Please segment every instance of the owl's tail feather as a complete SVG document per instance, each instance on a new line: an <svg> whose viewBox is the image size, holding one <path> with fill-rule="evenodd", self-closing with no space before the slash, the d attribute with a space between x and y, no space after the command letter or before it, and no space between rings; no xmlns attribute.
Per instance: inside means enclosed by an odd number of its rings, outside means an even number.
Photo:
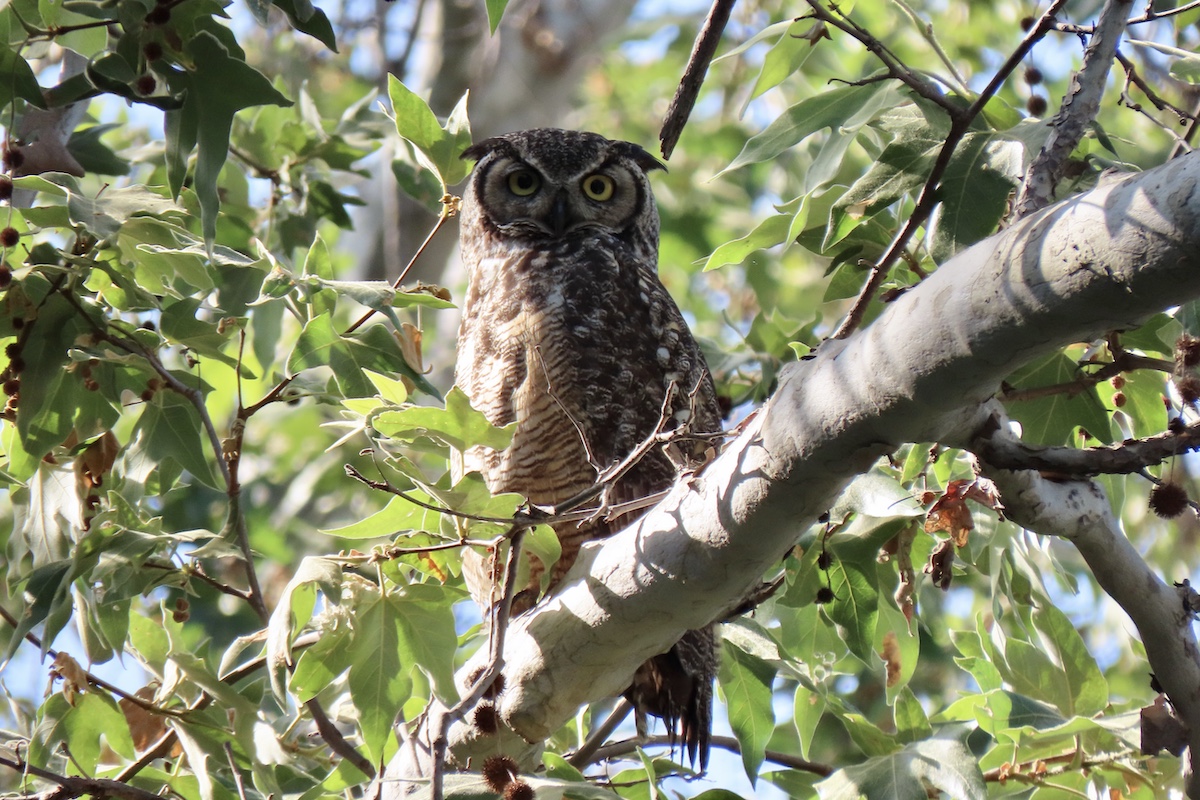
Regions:
<svg viewBox="0 0 1200 800"><path fill-rule="evenodd" d="M632 684L625 694L639 714L647 713L662 718L673 743L680 740L687 752L690 763L702 773L707 767L711 738L713 685L719 664L715 629L709 626L687 632L669 651L645 662L635 674Z"/></svg>

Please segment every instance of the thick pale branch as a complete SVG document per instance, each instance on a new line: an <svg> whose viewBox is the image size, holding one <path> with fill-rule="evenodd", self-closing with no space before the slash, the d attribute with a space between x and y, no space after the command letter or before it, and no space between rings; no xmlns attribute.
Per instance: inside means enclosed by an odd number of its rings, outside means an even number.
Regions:
<svg viewBox="0 0 1200 800"><path fill-rule="evenodd" d="M956 257L890 305L871 327L845 340L826 342L813 359L791 366L766 407L700 476L686 479L637 524L607 540L587 545L555 594L511 624L504 654L507 689L497 702L504 721L525 740L538 743L569 719L581 704L622 692L638 664L688 631L712 620L747 592L834 500L843 487L879 457L906 442L964 440L981 425L980 406L1014 369L1065 344L1136 325L1150 314L1200 294L1200 155L1188 155L1156 170L1105 185L1031 216ZM495 752L499 743L461 725L450 733L457 762Z"/></svg>
<svg viewBox="0 0 1200 800"><path fill-rule="evenodd" d="M1053 482L1032 471L1013 472L985 467L985 472L999 487L1008 517L1025 528L1041 534L1062 537L1074 544L1104 591L1118 603L1134 623L1145 648L1150 665L1177 713L1190 729L1190 752L1195 755L1200 747L1200 653L1192 627L1192 616L1179 589L1169 586L1152 571L1121 530L1102 487L1091 481ZM1194 772L1189 777L1188 796L1200 798L1200 775Z"/></svg>

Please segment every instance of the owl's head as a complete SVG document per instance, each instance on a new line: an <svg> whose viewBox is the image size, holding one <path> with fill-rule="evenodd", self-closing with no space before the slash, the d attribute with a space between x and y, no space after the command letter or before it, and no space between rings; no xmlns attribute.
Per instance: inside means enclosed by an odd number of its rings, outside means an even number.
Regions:
<svg viewBox="0 0 1200 800"><path fill-rule="evenodd" d="M463 157L478 160L464 196L464 225L479 225L506 238L549 242L603 230L619 236L634 229L644 234L650 224L657 239L657 214L646 172L665 167L640 146L625 141L613 141L594 133L545 128L506 134L477 143L463 152Z"/></svg>

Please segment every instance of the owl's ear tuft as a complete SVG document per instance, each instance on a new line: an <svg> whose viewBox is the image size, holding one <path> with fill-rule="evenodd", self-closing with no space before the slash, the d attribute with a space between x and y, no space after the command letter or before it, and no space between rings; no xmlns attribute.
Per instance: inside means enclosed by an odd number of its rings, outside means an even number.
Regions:
<svg viewBox="0 0 1200 800"><path fill-rule="evenodd" d="M495 151L500 150L510 151L513 149L511 144L507 139L500 137L493 137L476 143L465 149L460 155L460 159L478 161L487 155Z"/></svg>
<svg viewBox="0 0 1200 800"><path fill-rule="evenodd" d="M623 155L633 160L645 172L649 172L657 169L667 171L666 165L639 145L629 142L615 142L619 146Z"/></svg>

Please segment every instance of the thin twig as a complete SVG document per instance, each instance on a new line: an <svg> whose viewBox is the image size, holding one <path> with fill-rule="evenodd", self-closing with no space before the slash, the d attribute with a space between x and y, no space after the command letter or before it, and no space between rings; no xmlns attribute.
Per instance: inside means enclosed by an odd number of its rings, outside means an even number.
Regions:
<svg viewBox="0 0 1200 800"><path fill-rule="evenodd" d="M1019 219L1049 204L1067 161L1096 115L1106 86L1106 81L1126 24L1125 11L1131 0L1106 0L1092 37L1085 50L1081 69L1073 79L1056 115L1050 122L1050 134L1026 172L1021 190L1013 206L1013 219Z"/></svg>
<svg viewBox="0 0 1200 800"><path fill-rule="evenodd" d="M917 199L915 206L904 225L875 264L866 283L832 338L845 338L861 324L870 303L886 279L892 265L900 256L918 229L926 223L937 204L937 189L954 152L976 118L1037 42L1041 40L1052 27L1056 16L1068 0L1055 0L1026 34L1021 42L965 112L945 102L941 103L951 118L951 127ZM820 7L810 0L815 10Z"/></svg>
<svg viewBox="0 0 1200 800"><path fill-rule="evenodd" d="M456 213L456 203L457 199L447 195L443 200L442 210L435 224L399 275L391 284L394 289L400 289L403 280L428 247L436 235L442 228L449 218ZM376 313L376 309L370 309L344 332L344 336L352 333L364 324Z"/></svg>
<svg viewBox="0 0 1200 800"><path fill-rule="evenodd" d="M696 39L686 67L666 115L659 136L663 158L669 159L693 109L710 64L718 46L736 0L714 0L707 17Z"/></svg>
<svg viewBox="0 0 1200 800"><path fill-rule="evenodd" d="M39 800L65 800L85 796L101 798L115 798L119 800L164 800L160 795L133 786L116 779L92 778L60 775L29 763L22 759L14 760L0 756L0 766L5 766L17 772L34 776L57 784L60 789L35 795Z"/></svg>
<svg viewBox="0 0 1200 800"><path fill-rule="evenodd" d="M1181 14L1200 8L1200 0L1193 1L1174 8L1157 11L1151 8L1143 15L1126 20L1126 27L1155 21L1159 19ZM1054 31L1076 35L1091 35L1096 31L1096 25L1087 26L1068 23L1056 23Z"/></svg>
<svg viewBox="0 0 1200 800"><path fill-rule="evenodd" d="M1114 445L1082 449L1070 447L1047 447L1032 445L1006 437L997 439L982 439L976 443L975 452L986 462L996 467L1010 470L1033 469L1064 476L1091 476L1103 474L1142 474L1147 467L1159 464L1173 457L1200 449L1200 425L1193 424L1177 432L1171 431Z"/></svg>
<svg viewBox="0 0 1200 800"><path fill-rule="evenodd" d="M667 734L647 737L638 737L613 743L597 750L591 764L636 752L638 748L652 746L674 746L675 742ZM828 776L836 770L832 765L816 762L812 762L797 756L768 749L764 754L765 759L790 768L823 776ZM711 745L737 753L742 753L740 744L734 737L722 736L712 736Z"/></svg>
<svg viewBox="0 0 1200 800"><path fill-rule="evenodd" d="M431 754L431 800L443 800L443 789L446 753L448 748L450 727L481 700L489 690L502 670L504 645L517 583L520 554L525 532L525 528L514 528L508 536L510 541L505 575L503 596L495 608L494 622L489 633L490 660L465 696L454 706L441 712L430 724L435 731Z"/></svg>
<svg viewBox="0 0 1200 800"><path fill-rule="evenodd" d="M594 756L604 745L607 740L634 708L627 698L621 698L613 710L601 725L594 730L576 752L567 757L567 764L581 770L595 761Z"/></svg>
<svg viewBox="0 0 1200 800"><path fill-rule="evenodd" d="M89 685L115 695L136 705L148 712L157 715L177 717L183 716L185 712L161 707L149 702L110 683L86 670L81 670ZM14 629L18 629L19 621L5 608L0 605L0 617ZM42 639L31 632L26 632L23 638L41 650L43 643ZM45 653L52 659L56 659L60 653L53 648L46 648Z"/></svg>

